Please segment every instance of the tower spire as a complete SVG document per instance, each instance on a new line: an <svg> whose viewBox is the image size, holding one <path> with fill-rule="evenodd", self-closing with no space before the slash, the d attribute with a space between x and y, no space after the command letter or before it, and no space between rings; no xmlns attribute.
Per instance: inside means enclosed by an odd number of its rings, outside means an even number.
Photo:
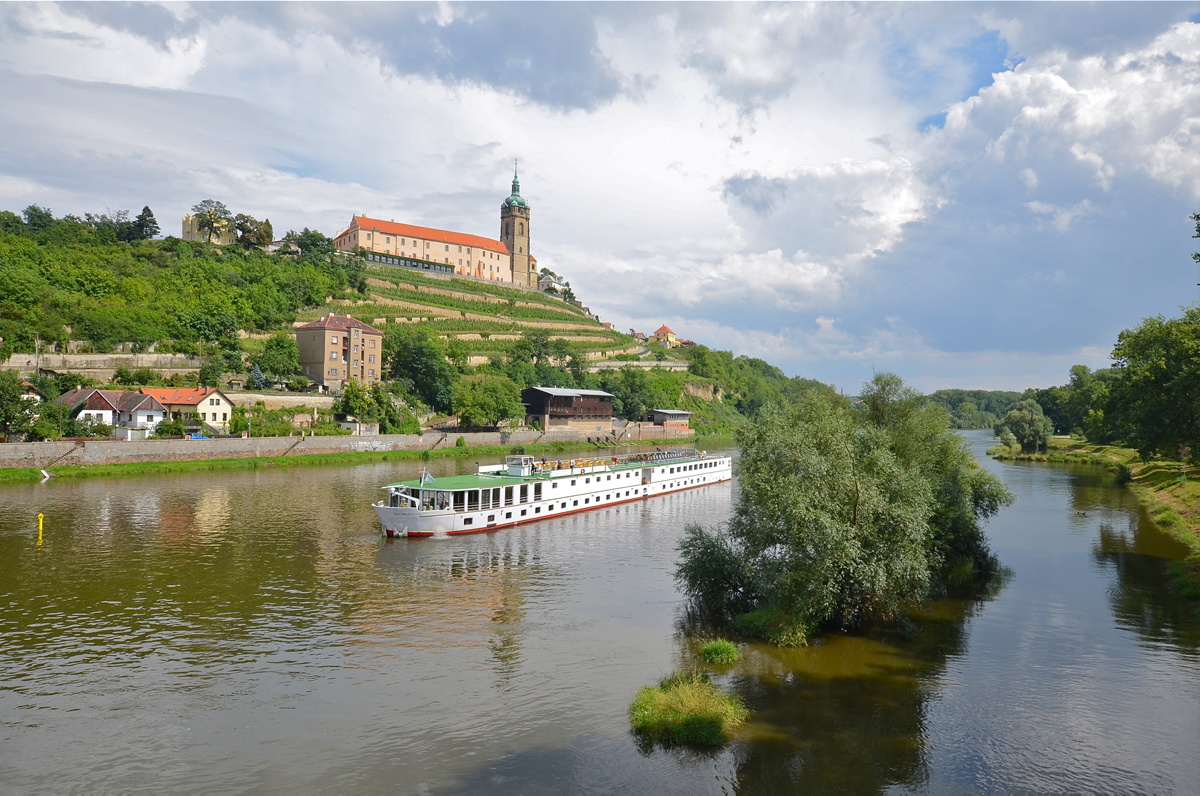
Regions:
<svg viewBox="0 0 1200 796"><path fill-rule="evenodd" d="M512 185L512 195L519 196L519 182L517 166L517 161L518 160L514 159L514 175Z"/></svg>

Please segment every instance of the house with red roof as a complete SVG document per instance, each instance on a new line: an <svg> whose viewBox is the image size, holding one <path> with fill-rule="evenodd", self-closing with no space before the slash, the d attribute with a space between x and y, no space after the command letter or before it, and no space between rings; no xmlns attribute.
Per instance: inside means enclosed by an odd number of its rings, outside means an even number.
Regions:
<svg viewBox="0 0 1200 796"><path fill-rule="evenodd" d="M373 261L511 284L532 289L538 288L536 262L530 253L530 208L526 199L520 195L519 180L514 172L512 194L502 202L500 210L501 232L499 239L373 218L363 215L354 215L348 227L334 237L334 247L341 251L351 252L362 250Z"/></svg>
<svg viewBox="0 0 1200 796"><path fill-rule="evenodd" d="M337 390L348 380L353 379L365 385L384 379L383 360L383 332L349 315L341 316L330 314L317 320L298 326L295 331L299 353L298 360L304 374L313 382L325 388Z"/></svg>
<svg viewBox="0 0 1200 796"><path fill-rule="evenodd" d="M675 333L667 326L663 325L653 333L650 338L650 342L656 342L668 348L673 348L677 346L678 342Z"/></svg>
<svg viewBox="0 0 1200 796"><path fill-rule="evenodd" d="M217 388L209 387L183 388L156 388L144 387L139 391L144 395L151 396L164 407L170 417L166 419L182 419L186 428L201 424L211 426L219 431L226 431L232 414L233 402Z"/></svg>

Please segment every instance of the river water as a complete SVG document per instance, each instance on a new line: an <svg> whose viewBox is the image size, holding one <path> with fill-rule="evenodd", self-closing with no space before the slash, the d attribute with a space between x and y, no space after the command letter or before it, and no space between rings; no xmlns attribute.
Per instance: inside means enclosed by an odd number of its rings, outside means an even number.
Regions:
<svg viewBox="0 0 1200 796"><path fill-rule="evenodd" d="M986 530L1008 574L986 594L934 604L904 632L829 637L816 647L788 651L745 643L744 661L716 672L719 684L745 697L755 716L735 742L711 754L637 747L625 712L637 688L694 659L696 644L672 579L676 542L689 522L712 523L728 516L736 484L724 484L486 535L445 540L382 540L370 504L384 482L415 476L420 464L403 463L65 481L0 488L0 792L410 793L1195 792L1200 778L1200 617L1167 587L1166 563L1184 551L1152 528L1129 495L1099 470L986 462L987 434L972 432L968 442L1018 498ZM474 462L431 462L435 476ZM36 513L46 515L40 546Z"/></svg>

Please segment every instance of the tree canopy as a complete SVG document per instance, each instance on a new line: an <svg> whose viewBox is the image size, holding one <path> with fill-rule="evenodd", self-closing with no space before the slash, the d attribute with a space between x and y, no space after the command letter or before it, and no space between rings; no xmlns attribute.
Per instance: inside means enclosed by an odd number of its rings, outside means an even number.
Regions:
<svg viewBox="0 0 1200 796"><path fill-rule="evenodd" d="M957 573L985 571L992 562L979 524L1012 498L996 479L978 468L951 427L945 410L916 400L916 395L892 374L879 374L866 387L858 410L819 390L808 391L796 404L769 407L739 432L739 496L731 519L724 528L689 527L680 546L681 559L675 574L683 590L701 607L721 614L749 616L769 612L782 617L803 637L823 626L854 626L864 622L889 621Z"/></svg>

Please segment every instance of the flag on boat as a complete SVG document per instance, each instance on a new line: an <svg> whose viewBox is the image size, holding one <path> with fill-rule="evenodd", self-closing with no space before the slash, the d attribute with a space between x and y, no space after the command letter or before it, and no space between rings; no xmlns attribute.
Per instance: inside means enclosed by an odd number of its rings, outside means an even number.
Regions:
<svg viewBox="0 0 1200 796"><path fill-rule="evenodd" d="M420 484L430 483L434 483L435 481L434 477L423 469Z"/></svg>

